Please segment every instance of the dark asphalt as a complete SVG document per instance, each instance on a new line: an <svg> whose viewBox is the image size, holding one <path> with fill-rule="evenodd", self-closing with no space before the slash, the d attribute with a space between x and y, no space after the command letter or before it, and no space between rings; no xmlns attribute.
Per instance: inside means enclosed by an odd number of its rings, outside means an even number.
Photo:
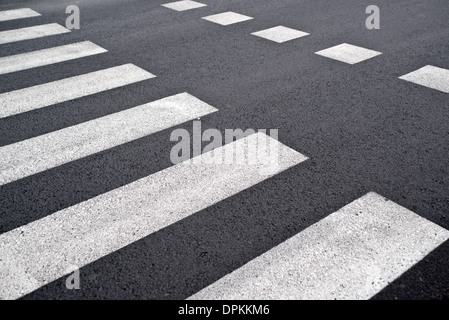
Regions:
<svg viewBox="0 0 449 320"><path fill-rule="evenodd" d="M197 0L209 6L179 13L160 6L170 0L121 0L99 1L39 0L33 1L1 0L0 10L30 7L43 15L39 17L0 23L0 31L53 22L65 25L65 7L75 3L81 10L81 29L67 34L1 45L0 56L4 56L87 40L109 50L104 54L0 76L0 93L128 63L132 63L158 76L153 79L0 120L0 147L185 91L216 107L220 111L202 119L203 128L279 129L279 141L307 156L310 160L126 247L81 269L81 290L66 290L64 277L24 297L30 299L184 299L364 194L374 191L449 230L449 95L398 79L403 75L429 64L449 69L449 3L445 0L360 1L356 0L272 0ZM3 233L171 166L170 156L170 129L0 187L0 232ZM447 242L378 294L374 299L449 299L449 246ZM344 42L383 52L379 56L354 66L318 56L315 52ZM251 32L282 25L308 32L309 36L280 45L251 35ZM225 27L205 21L201 17L229 10L251 16L254 20ZM381 11L381 29L373 31L365 29L365 7L377 4ZM179 126L191 131L192 123Z"/></svg>

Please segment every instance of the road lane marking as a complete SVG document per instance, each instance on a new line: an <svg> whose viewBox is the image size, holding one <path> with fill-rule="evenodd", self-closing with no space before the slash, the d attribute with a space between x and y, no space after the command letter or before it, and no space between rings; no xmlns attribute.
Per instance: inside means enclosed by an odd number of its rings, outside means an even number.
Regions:
<svg viewBox="0 0 449 320"><path fill-rule="evenodd" d="M306 160L306 157L262 133L256 133L174 166L168 168L129 184L50 215L0 235L0 299L16 299L67 274L67 269L73 265L82 267L168 226L175 223L263 181L268 178ZM280 149L275 159L271 159L272 155L258 158L254 165L244 161L239 164L207 164L206 158L213 152L226 153L233 150L238 155L246 154L262 139L269 139ZM277 171L269 175L262 175L258 172L261 166L278 160Z"/></svg>
<svg viewBox="0 0 449 320"><path fill-rule="evenodd" d="M245 21L252 20L253 18L248 16L233 12L229 11L230 12L219 13L221 14L216 14L204 17L202 19L215 23L225 26Z"/></svg>
<svg viewBox="0 0 449 320"><path fill-rule="evenodd" d="M4 11L0 11L0 22L5 21L20 19L33 17L42 16L39 13L29 8L23 8L21 9L17 9Z"/></svg>
<svg viewBox="0 0 449 320"><path fill-rule="evenodd" d="M0 94L0 118L6 117L37 109L49 106L55 104L83 97L104 91L109 90L127 85L149 79L154 78L154 75L132 64L127 64L93 72L60 80Z"/></svg>
<svg viewBox="0 0 449 320"><path fill-rule="evenodd" d="M251 300L256 299L285 300L316 299L369 299L406 271L449 238L449 231L378 195L371 192L346 206L246 264L197 293L189 299Z"/></svg>
<svg viewBox="0 0 449 320"><path fill-rule="evenodd" d="M352 65L366 60L382 54L381 52L376 51L353 45L345 43L326 49L314 53L315 54L332 59L347 63Z"/></svg>
<svg viewBox="0 0 449 320"><path fill-rule="evenodd" d="M182 93L162 99L73 126L12 144L0 147L0 185L8 183L99 152L180 124L207 115L218 110L187 93Z"/></svg>
<svg viewBox="0 0 449 320"><path fill-rule="evenodd" d="M207 5L195 1L185 0L181 0L183 1L179 1L168 3L162 4L162 6L163 6L170 9L178 11L184 11L198 8L202 7L206 7Z"/></svg>
<svg viewBox="0 0 449 320"><path fill-rule="evenodd" d="M271 28L252 33L253 35L269 40L279 43L283 43L289 41L302 37L309 35L309 33L282 26L279 26Z"/></svg>
<svg viewBox="0 0 449 320"><path fill-rule="evenodd" d="M0 32L0 44L4 44L14 42L26 40L38 38L55 35L62 34L70 32L71 31L62 26L56 23L50 23L52 24L47 24L29 27L18 29L9 30Z"/></svg>
<svg viewBox="0 0 449 320"><path fill-rule="evenodd" d="M0 57L0 74L5 74L38 67L71 60L107 52L108 51L89 41L82 42L76 43L51 48L4 57Z"/></svg>
<svg viewBox="0 0 449 320"><path fill-rule="evenodd" d="M398 78L404 80L430 88L441 91L445 93L449 93L449 70L429 65L427 65L417 70L402 76Z"/></svg>

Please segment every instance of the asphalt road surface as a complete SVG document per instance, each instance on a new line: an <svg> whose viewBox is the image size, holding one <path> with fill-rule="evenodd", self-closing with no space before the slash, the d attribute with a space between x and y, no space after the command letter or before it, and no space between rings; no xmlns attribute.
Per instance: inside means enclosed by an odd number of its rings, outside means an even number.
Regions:
<svg viewBox="0 0 449 320"><path fill-rule="evenodd" d="M191 10L175 11L193 4L189 1L170 7L167 0L62 1L58 0L1 0L0 12L0 299L449 299L449 5L446 0L347 1L302 0L200 0ZM267 155L256 164L209 164L205 161L173 163L170 154L176 142L169 139L175 129L186 129L194 137L194 125L201 118L201 130L252 129L278 129L278 139L270 138L282 156ZM380 7L380 30L370 30L365 27L368 5ZM80 29L66 30L67 6L76 4L80 11ZM230 142L218 150L256 145L263 132ZM269 174L262 174L260 168L274 159L277 165ZM76 286L79 274L79 289L67 288L66 283ZM240 14L215 16L226 11ZM231 24L235 17L244 19Z"/></svg>

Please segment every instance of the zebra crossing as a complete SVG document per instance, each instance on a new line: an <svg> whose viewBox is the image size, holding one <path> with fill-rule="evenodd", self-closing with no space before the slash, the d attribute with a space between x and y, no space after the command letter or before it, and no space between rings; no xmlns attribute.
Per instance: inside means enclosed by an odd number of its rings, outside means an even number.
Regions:
<svg viewBox="0 0 449 320"><path fill-rule="evenodd" d="M0 299L17 299L68 274L71 266L82 267L253 186L306 161L308 157L269 137L279 150L282 157L258 159L256 164L240 161L233 165L206 161L213 155L230 152L246 158L263 133L256 133L103 194L61 210L0 235ZM449 238L448 231L375 193L371 192L344 207L193 295L190 299L369 299ZM0 186L193 120L220 112L215 107L188 93L184 92L29 139L0 147ZM155 75L131 63L0 94L0 119L136 83L153 79ZM0 75L104 53L108 50L88 41L0 58ZM57 24L38 26L0 32L0 44L63 34L71 31ZM448 70L429 66L400 78L414 83L449 93ZM315 52L322 56L350 64L358 63L382 54L376 51L346 44ZM280 43L304 37L309 33L281 26L252 33L258 37ZM223 25L247 21L255 18L232 12L208 15L202 19ZM40 16L29 8L0 12L0 21ZM161 5L179 12L207 7L199 2L184 0ZM271 175L260 175L259 168L278 159L279 164Z"/></svg>
<svg viewBox="0 0 449 320"><path fill-rule="evenodd" d="M28 27L12 30L2 31L0 33L0 44L4 44L33 39L62 34L71 32L70 30L56 23L52 23L48 24Z"/></svg>
<svg viewBox="0 0 449 320"><path fill-rule="evenodd" d="M77 43L25 53L0 58L0 74L6 74L29 69L72 60L107 52L105 49L88 41L86 41Z"/></svg>
<svg viewBox="0 0 449 320"><path fill-rule="evenodd" d="M156 76L132 64L126 64L118 66L52 82L38 85L9 92L0 94L0 118L2 118L45 107L55 104L79 98L120 87L130 84L150 79Z"/></svg>
<svg viewBox="0 0 449 320"><path fill-rule="evenodd" d="M83 123L13 144L5 146L0 148L1 167L0 185L26 177L80 158L85 157L116 146L154 133L209 114L218 110L187 93L183 93L140 106Z"/></svg>
<svg viewBox="0 0 449 320"><path fill-rule="evenodd" d="M25 270L1 277L6 278L2 285L3 290L0 294L3 298L17 298L61 277L70 265L83 266L180 220L268 178L258 174L258 166L271 159L265 159L255 165L208 165L204 158L209 156L207 153L195 158L164 170L125 186L56 213L1 235L0 234L1 254L7 260L2 262L1 272L12 270ZM282 160L277 169L279 173L306 160L306 157L279 143L280 151L283 155ZM222 147L216 151L225 153L235 148L235 155L244 154L244 150L257 143L259 134L255 134ZM39 265L45 266L45 269L33 269Z"/></svg>
<svg viewBox="0 0 449 320"><path fill-rule="evenodd" d="M425 66L420 69L399 77L400 79L431 88L445 93L449 93L449 70L444 68L433 66ZM315 52L317 55L342 62L352 65L371 59L382 54L381 52L346 43L343 43L338 45ZM277 26L262 30L253 32L252 35L272 41L280 44L289 41L311 35L309 33L283 26ZM252 20L255 18L234 12L229 11L203 17L202 19L225 26ZM187 0L180 1L162 4L166 8L178 11L183 11L201 8L208 6L198 2Z"/></svg>
<svg viewBox="0 0 449 320"><path fill-rule="evenodd" d="M41 15L37 12L29 8L22 8L24 9L19 9L4 11L0 12L0 22L13 20L27 18L36 17Z"/></svg>
<svg viewBox="0 0 449 320"><path fill-rule="evenodd" d="M317 300L348 299L353 300L369 299L438 246L449 239L449 231L438 226L375 193L371 192L351 203L238 269L191 297L193 299L250 300L265 300L308 299Z"/></svg>

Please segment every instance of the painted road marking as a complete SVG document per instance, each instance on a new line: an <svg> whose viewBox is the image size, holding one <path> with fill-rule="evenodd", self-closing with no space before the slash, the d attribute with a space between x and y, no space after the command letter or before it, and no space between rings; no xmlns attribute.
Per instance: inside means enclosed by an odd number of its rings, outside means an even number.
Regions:
<svg viewBox="0 0 449 320"><path fill-rule="evenodd" d="M0 14L0 22L5 21L20 19L34 17L41 16L39 13L29 8L24 8L20 9L17 9L5 11L1 11Z"/></svg>
<svg viewBox="0 0 449 320"><path fill-rule="evenodd" d="M110 68L60 80L0 94L0 118L6 117L25 112L49 106L55 104L86 96L156 77L154 75L132 64L126 64L124 65Z"/></svg>
<svg viewBox="0 0 449 320"><path fill-rule="evenodd" d="M108 51L96 45L89 41L85 41L56 47L4 57L0 57L0 74L5 74L33 68L57 63L71 60L106 52Z"/></svg>
<svg viewBox="0 0 449 320"><path fill-rule="evenodd" d="M248 263L192 296L191 299L210 299L237 300L268 299L272 300L295 299L369 299L449 238L449 231L374 193L369 193L346 206Z"/></svg>
<svg viewBox="0 0 449 320"><path fill-rule="evenodd" d="M208 164L204 157L210 157L210 152L186 161L124 186L60 211L41 219L0 235L0 299L16 299L69 273L69 267L74 266L82 267L176 222L265 180L271 176L259 174L259 168L267 163L278 161L277 171L272 176L306 160L306 157L262 133L257 133L218 148L214 152L223 153L235 150L236 154L245 154L262 139L270 139L279 149L279 156L272 160L272 155L258 158L255 164Z"/></svg>
<svg viewBox="0 0 449 320"><path fill-rule="evenodd" d="M445 93L449 93L449 70L429 65L427 65L417 70L398 78L404 80L427 87L444 92Z"/></svg>
<svg viewBox="0 0 449 320"><path fill-rule="evenodd" d="M252 20L253 18L248 16L233 12L229 11L230 12L219 13L221 14L216 14L208 16L201 18L224 26L225 26L245 21Z"/></svg>
<svg viewBox="0 0 449 320"><path fill-rule="evenodd" d="M316 52L316 54L332 59L336 60L350 64L355 64L367 60L383 53L377 51L371 50L357 46L345 43L339 45L323 50Z"/></svg>
<svg viewBox="0 0 449 320"><path fill-rule="evenodd" d="M4 44L14 42L26 40L38 38L55 35L62 34L70 32L71 31L62 26L56 23L35 26L18 29L9 30L0 32L0 44Z"/></svg>
<svg viewBox="0 0 449 320"><path fill-rule="evenodd" d="M252 33L253 35L266 39L279 43L283 43L295 39L309 35L309 33L304 32L290 28L282 26L279 26Z"/></svg>
<svg viewBox="0 0 449 320"><path fill-rule="evenodd" d="M43 135L6 146L0 148L0 185L14 181L46 170L96 153L183 123L217 111L218 110L187 93L182 93L123 111Z"/></svg>
<svg viewBox="0 0 449 320"><path fill-rule="evenodd" d="M170 9L178 11L184 11L198 8L207 6L208 5L204 4L194 1L186 0L181 0L183 1L179 1L163 4L161 5L163 6Z"/></svg>

